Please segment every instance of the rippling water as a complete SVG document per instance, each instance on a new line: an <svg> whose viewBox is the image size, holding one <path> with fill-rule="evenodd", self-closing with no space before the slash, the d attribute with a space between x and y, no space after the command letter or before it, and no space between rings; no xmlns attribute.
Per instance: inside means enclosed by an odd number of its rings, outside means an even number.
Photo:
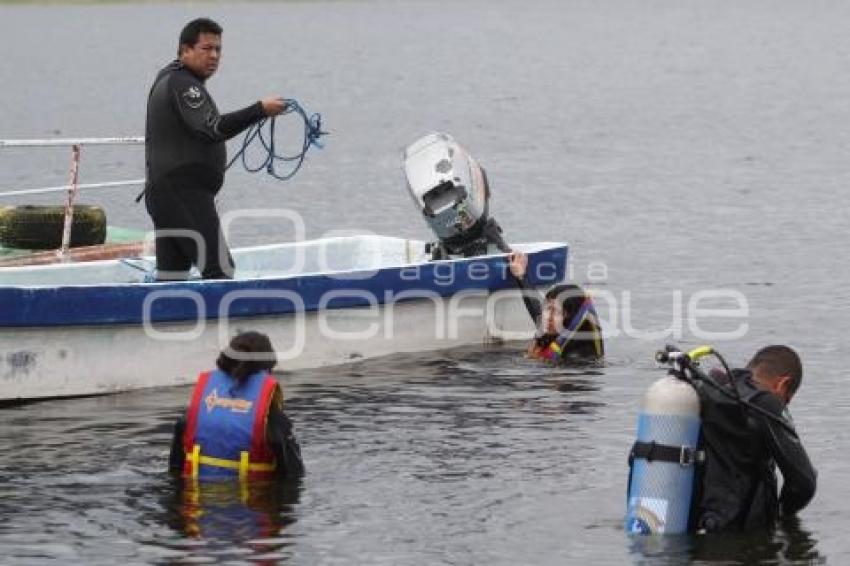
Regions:
<svg viewBox="0 0 850 566"><path fill-rule="evenodd" d="M225 62L210 86L221 108L234 108L267 93L280 92L323 114L332 135L295 180L284 186L234 170L220 202L223 209L289 207L304 215L311 238L333 230L365 230L427 239L428 235L403 190L399 154L403 146L430 129L449 130L486 166L493 185L492 209L511 241L566 240L572 244L573 279L596 289L611 332L606 366L549 369L523 359L521 344L400 357L281 376L309 470L303 482L273 491L180 491L164 474L172 422L185 406L188 389L171 389L38 404L0 410L0 561L17 564L57 561L93 564L194 561L393 564L720 563L844 563L850 557L846 420L850 403L846 387L848 279L848 78L850 5L839 0L814 2L542 1L370 2L0 6L2 137L141 134L145 97L155 71L172 57L180 24L202 12L224 23ZM747 333L740 339L714 341L733 363L742 364L762 344L790 343L804 356L805 382L791 410L820 475L818 494L799 519L776 534L630 541L621 530L627 463L641 393L661 373L651 361L653 351L668 341L700 342L687 317L691 298L709 288L739 291L748 302ZM25 188L65 182L67 155L47 150L0 153L0 188ZM140 151L91 149L83 157L83 182L142 176ZM84 200L105 203L111 224L148 228L147 217L128 192L89 193ZM288 228L272 218L238 224L230 240L238 246L290 237ZM733 330L742 320L699 320L705 329ZM56 196L7 202L57 202Z"/></svg>

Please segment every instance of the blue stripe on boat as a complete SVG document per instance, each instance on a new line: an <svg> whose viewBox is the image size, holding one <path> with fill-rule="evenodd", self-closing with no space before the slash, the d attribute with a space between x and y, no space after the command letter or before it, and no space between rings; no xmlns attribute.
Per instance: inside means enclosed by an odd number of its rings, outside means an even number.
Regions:
<svg viewBox="0 0 850 566"><path fill-rule="evenodd" d="M25 327L138 324L143 322L146 297L148 301L150 322L191 322L200 319L199 310L207 320L219 318L221 305L234 298L232 292L293 294L303 300L304 311L316 311L328 292L335 291L341 295L325 304L325 308L336 309L370 305L367 296L374 296L380 305L404 292L435 293L443 297L466 291L493 291L515 287L504 257L495 256L385 268L373 271L329 275L321 274L236 280L192 281L163 284L131 284L56 286L0 286L0 327ZM529 280L536 286L551 285L561 281L566 268L567 247L561 246L529 253ZM229 317L245 317L295 313L296 305L286 297L265 296L232 300L223 314Z"/></svg>

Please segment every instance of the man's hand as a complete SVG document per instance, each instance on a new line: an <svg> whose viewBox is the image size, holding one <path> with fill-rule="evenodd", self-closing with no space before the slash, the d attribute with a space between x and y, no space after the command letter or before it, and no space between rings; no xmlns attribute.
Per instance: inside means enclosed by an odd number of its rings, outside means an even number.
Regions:
<svg viewBox="0 0 850 566"><path fill-rule="evenodd" d="M278 96L272 96L261 99L261 103L265 114L270 117L280 115L286 108L286 103L282 97Z"/></svg>
<svg viewBox="0 0 850 566"><path fill-rule="evenodd" d="M509 264L511 273L518 279L522 279L525 275L528 263L528 256L520 252L516 251L509 255Z"/></svg>

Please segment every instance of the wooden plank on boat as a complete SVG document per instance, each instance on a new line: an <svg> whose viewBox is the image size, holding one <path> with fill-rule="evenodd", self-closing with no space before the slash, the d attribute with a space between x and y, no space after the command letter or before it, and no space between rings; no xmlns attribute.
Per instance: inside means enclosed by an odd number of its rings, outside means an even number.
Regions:
<svg viewBox="0 0 850 566"><path fill-rule="evenodd" d="M153 254L152 246L145 246L145 242L130 242L126 243L115 243L71 248L66 255L69 262L84 262L126 258ZM45 265L63 262L54 250L36 252L25 255L8 258L0 258L0 267L11 267Z"/></svg>

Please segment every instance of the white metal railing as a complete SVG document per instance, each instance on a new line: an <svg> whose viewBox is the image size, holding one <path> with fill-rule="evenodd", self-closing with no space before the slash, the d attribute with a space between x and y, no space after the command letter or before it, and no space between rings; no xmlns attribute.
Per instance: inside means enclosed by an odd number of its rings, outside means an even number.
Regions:
<svg viewBox="0 0 850 566"><path fill-rule="evenodd" d="M48 187L8 191L4 192L0 192L0 197L6 197L32 195L67 191L73 187L70 185L60 185L62 186ZM126 186L139 186L145 184L145 178L131 180L99 183L83 184L77 184L77 190L107 188L112 188Z"/></svg>
<svg viewBox="0 0 850 566"><path fill-rule="evenodd" d="M62 242L60 248L57 253L60 259L65 259L69 248L72 223L74 202L80 189L107 188L126 186L137 186L144 183L146 179L138 179L123 181L85 184L81 186L78 182L79 165L82 146L97 145L139 145L144 143L144 137L109 137L105 138L36 139L0 140L0 148L65 147L71 147L71 155L70 178L69 184L63 186L16 190L0 192L0 197L28 195L67 191Z"/></svg>
<svg viewBox="0 0 850 566"><path fill-rule="evenodd" d="M43 139L29 139L7 140L0 140L0 148L7 147L64 147L76 145L80 146L87 145L136 145L144 143L144 137L139 137L128 136L124 137L90 138Z"/></svg>

